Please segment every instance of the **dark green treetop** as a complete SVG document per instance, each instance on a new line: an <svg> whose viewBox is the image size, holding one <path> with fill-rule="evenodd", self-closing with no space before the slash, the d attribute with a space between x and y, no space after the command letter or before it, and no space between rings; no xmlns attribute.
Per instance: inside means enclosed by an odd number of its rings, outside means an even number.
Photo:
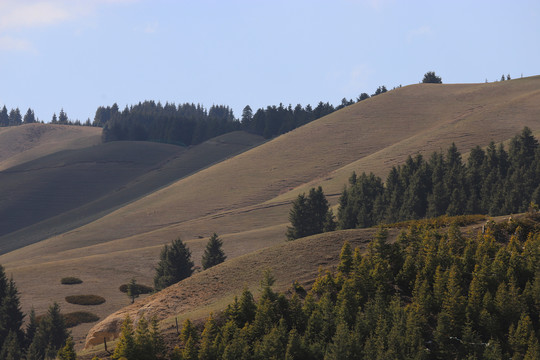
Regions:
<svg viewBox="0 0 540 360"><path fill-rule="evenodd" d="M442 80L441 77L437 76L434 71L428 71L424 76L422 83L433 83L442 84Z"/></svg>
<svg viewBox="0 0 540 360"><path fill-rule="evenodd" d="M193 272L193 268L194 264L191 259L191 252L182 241L179 237L169 245L165 245L162 249L160 256L160 260L156 268L156 274L154 278L154 286L157 291L161 290L190 276Z"/></svg>
<svg viewBox="0 0 540 360"><path fill-rule="evenodd" d="M203 269L207 269L220 263L225 262L226 256L221 248L223 243L215 232L210 238L207 244L205 251L203 255L202 260Z"/></svg>

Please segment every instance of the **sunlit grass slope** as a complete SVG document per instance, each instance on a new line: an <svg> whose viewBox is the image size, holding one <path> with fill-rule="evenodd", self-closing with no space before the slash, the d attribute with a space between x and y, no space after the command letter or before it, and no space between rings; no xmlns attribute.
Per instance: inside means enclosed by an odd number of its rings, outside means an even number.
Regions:
<svg viewBox="0 0 540 360"><path fill-rule="evenodd" d="M224 238L224 250L231 259L283 242L291 200L300 192L320 184L334 201L352 172L372 171L384 177L389 168L404 161L408 155L446 149L453 141L464 154L475 145L485 146L492 140L496 142L508 139L521 131L525 125L536 131L540 129L540 76L509 81L484 84L420 84L403 87L350 106L227 160L206 168L118 209L99 219L73 230L1 256L0 260L13 275L21 291L25 309L30 308L30 300L43 306L49 301L63 299L46 291L48 282L57 274L79 276L86 274L94 279L91 284L107 295L107 308L100 316L127 304L128 298L116 290L118 285L134 276L142 283L151 283L160 247L180 235L193 251L193 259L198 264L208 236L216 232ZM38 270L47 281L38 281L33 276Z"/></svg>

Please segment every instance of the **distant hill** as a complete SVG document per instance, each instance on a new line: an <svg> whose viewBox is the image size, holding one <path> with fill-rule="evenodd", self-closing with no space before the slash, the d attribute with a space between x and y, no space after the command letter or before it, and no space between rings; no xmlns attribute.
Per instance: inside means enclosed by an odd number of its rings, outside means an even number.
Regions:
<svg viewBox="0 0 540 360"><path fill-rule="evenodd" d="M75 149L87 147L101 143L101 128L81 126L71 126L44 124L33 123L19 126L0 128L0 171L16 165L42 157L55 152L70 149Z"/></svg>
<svg viewBox="0 0 540 360"><path fill-rule="evenodd" d="M241 132L237 132L224 135L189 149L172 145L147 142L114 142L95 145L91 147L57 152L10 168L0 172L0 187L6 195L0 206L0 254L22 247L45 238L85 224L98 218L129 202L148 194L185 176L226 158L261 142L261 137Z"/></svg>
<svg viewBox="0 0 540 360"><path fill-rule="evenodd" d="M347 107L221 162L195 172L112 211L92 222L0 256L0 261L14 277L21 292L24 309L45 309L49 302L56 300L69 312L72 308L62 300L67 290L59 284L60 275L85 277L89 280L81 285L80 292L96 289L108 300L96 311L102 317L128 304L128 298L117 287L135 276L139 283L151 284L160 248L180 235L192 251L195 262L199 264L207 237L216 231L223 239L228 261L284 242L290 203L299 193L308 191L311 186L321 185L334 204L351 173L373 172L384 177L392 166L401 163L411 154L426 154L446 148L454 141L463 154L476 145L485 146L491 141L504 141L519 133L527 125L534 132L540 131L540 76L509 81L481 84L417 84L393 90ZM85 325L74 329L74 334L79 340L90 329ZM276 261L265 259L263 265L274 268ZM309 251L325 251L314 246ZM34 275L40 273L39 281Z"/></svg>

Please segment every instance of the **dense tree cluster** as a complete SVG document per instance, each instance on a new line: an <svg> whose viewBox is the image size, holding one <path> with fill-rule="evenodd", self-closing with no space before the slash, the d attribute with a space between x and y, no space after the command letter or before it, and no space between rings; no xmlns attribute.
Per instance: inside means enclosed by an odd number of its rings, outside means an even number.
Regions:
<svg viewBox="0 0 540 360"><path fill-rule="evenodd" d="M122 326L121 334L114 352L111 359L148 360L163 358L165 351L165 345L164 340L160 332L157 319L153 318L150 323L143 317L140 318L134 330L132 320L127 316Z"/></svg>
<svg viewBox="0 0 540 360"><path fill-rule="evenodd" d="M146 101L120 110L117 104L105 107L99 107L96 112L93 125L103 127L103 141L130 140L145 140L187 145L193 145L222 134L236 130L241 130L260 135L266 138L271 138L290 131L342 108L371 97L366 93L362 93L356 100L343 98L340 105L336 107L327 102L320 102L314 109L310 104L304 107L299 104L294 107L281 104L258 109L255 113L249 105L245 107L239 120L235 118L232 111L228 106L216 105L207 110L199 104L186 103L178 105L167 103L163 106L160 102ZM380 86L373 96L387 91L386 86Z"/></svg>
<svg viewBox="0 0 540 360"><path fill-rule="evenodd" d="M508 152L502 144L496 146L492 143L484 150L476 146L470 153L466 164L454 144L444 155L440 152L433 153L427 162L421 155L408 158L405 164L392 168L384 184L380 178L372 174L352 175L339 200L338 223L340 228L369 227L379 223L393 223L398 221L444 215L479 214L502 215L526 211L531 202L540 203L540 148L530 129L525 128L520 135L515 136L510 142Z"/></svg>
<svg viewBox="0 0 540 360"><path fill-rule="evenodd" d="M422 83L431 83L442 84L442 79L441 77L436 75L434 71L430 71L426 73L423 78Z"/></svg>
<svg viewBox="0 0 540 360"><path fill-rule="evenodd" d="M21 310L20 306L19 295L16 285L12 279L8 280L4 272L4 268L0 264L0 359L18 360L23 358L28 360L49 359L55 358L59 349L64 345L68 336L64 319L60 312L59 306L55 303L49 308L48 313L38 321L32 309L25 329L23 329L23 323L24 315Z"/></svg>
<svg viewBox="0 0 540 360"><path fill-rule="evenodd" d="M203 359L463 359L538 359L540 355L539 333L540 329L540 230L537 213L534 220L524 218L498 224L490 223L483 234L464 236L455 224L444 230L427 223L414 223L393 242L388 242L386 230L380 229L363 254L359 248L353 250L347 241L343 246L337 273L322 270L307 295L296 282L288 296L272 291L273 277L267 271L261 283L261 294L257 302L247 289L229 305L223 315L217 318L210 314L201 332L189 319L184 322L178 345L168 358L188 360ZM120 354L128 359L144 359L136 355L130 357L124 348Z"/></svg>
<svg viewBox="0 0 540 360"><path fill-rule="evenodd" d="M156 268L156 273L154 279L154 288L158 291L163 289L192 275L194 263L191 259L191 252L182 241L179 237L176 240L172 241L171 245L164 245L160 254L160 260Z"/></svg>
<svg viewBox="0 0 540 360"><path fill-rule="evenodd" d="M5 105L0 110L0 127L15 126L20 125L24 123L33 123L37 121L34 114L33 110L29 108L23 119L23 117L19 108L11 109L9 113Z"/></svg>
<svg viewBox="0 0 540 360"><path fill-rule="evenodd" d="M103 127L103 141L129 140L146 141L146 140L173 143L186 146L199 143L222 134L239 129L240 125L239 121L235 119L232 111L228 106L214 105L208 111L200 105L186 103L179 105L168 103L164 105L150 101L146 101L120 111L115 103L112 107L99 107L94 118L94 125Z"/></svg>
<svg viewBox="0 0 540 360"><path fill-rule="evenodd" d="M290 104L287 108L281 104L278 106L269 106L265 109L259 108L252 117L242 117L242 129L265 137L270 138L285 133L331 113L335 111L334 106L328 103L321 102L313 109L309 104L305 108L298 104L293 109Z"/></svg>
<svg viewBox="0 0 540 360"><path fill-rule="evenodd" d="M307 196L303 193L298 195L298 197L294 200L289 213L289 220L291 225L287 230L287 239L292 240L304 237L329 231L334 231L336 227L332 210L329 208L329 204L323 192L322 187L319 186L317 189L312 188Z"/></svg>
<svg viewBox="0 0 540 360"><path fill-rule="evenodd" d="M29 108L23 117L19 108L11 109L9 113L5 105L0 110L0 127L14 126L23 125L21 124L39 123L40 121L36 116L33 110ZM51 124L73 125L77 125L92 126L89 118L84 124L79 120L74 121L69 119L65 111L62 108L58 116L54 113L51 120Z"/></svg>

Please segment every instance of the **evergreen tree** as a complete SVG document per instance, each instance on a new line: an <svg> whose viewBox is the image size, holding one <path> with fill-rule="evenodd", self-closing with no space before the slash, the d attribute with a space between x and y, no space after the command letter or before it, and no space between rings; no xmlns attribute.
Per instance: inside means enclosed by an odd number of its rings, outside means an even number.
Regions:
<svg viewBox="0 0 540 360"><path fill-rule="evenodd" d="M437 76L434 71L430 71L426 73L423 78L422 83L433 83L442 84L442 80L441 77Z"/></svg>
<svg viewBox="0 0 540 360"><path fill-rule="evenodd" d="M242 115L241 122L242 120L242 125L248 127L250 124L253 118L253 112L250 106L248 105L246 105L243 110Z"/></svg>
<svg viewBox="0 0 540 360"><path fill-rule="evenodd" d="M218 349L216 342L217 337L219 333L219 329L211 313L205 324L204 329L201 335L201 342L198 356L200 360L217 360L219 356Z"/></svg>
<svg viewBox="0 0 540 360"><path fill-rule="evenodd" d="M128 284L127 287L127 296L131 299L131 303L134 303L135 299L139 297L140 293L140 290L137 283L136 282L135 278L132 278Z"/></svg>
<svg viewBox="0 0 540 360"><path fill-rule="evenodd" d="M36 122L34 111L31 109L29 107L24 117L23 121L25 124L34 123Z"/></svg>
<svg viewBox="0 0 540 360"><path fill-rule="evenodd" d="M62 107L58 116L58 124L68 124L69 121L68 120L67 114L64 111Z"/></svg>
<svg viewBox="0 0 540 360"><path fill-rule="evenodd" d="M25 333L24 347L27 348L30 346L38 329L38 323L36 318L34 309L32 308L29 315Z"/></svg>
<svg viewBox="0 0 540 360"><path fill-rule="evenodd" d="M3 273L3 269L0 265L0 339L6 339L9 333L12 332L17 336L17 341L22 340L23 334L21 328L24 316L21 310L18 290L12 278L6 283L5 273Z"/></svg>
<svg viewBox="0 0 540 360"><path fill-rule="evenodd" d="M11 110L9 114L9 126L17 126L22 124L22 117L19 108L15 108L17 109L11 109Z"/></svg>
<svg viewBox="0 0 540 360"><path fill-rule="evenodd" d="M7 109L5 105L4 105L0 111L0 127L4 127L9 126L9 117Z"/></svg>
<svg viewBox="0 0 540 360"><path fill-rule="evenodd" d="M128 360L135 359L136 355L135 348L135 342L133 326L132 319L127 315L122 325L120 336L113 354L111 359L118 360L124 358Z"/></svg>
<svg viewBox="0 0 540 360"><path fill-rule="evenodd" d="M66 340L65 346L63 347L59 350L57 358L61 360L76 360L77 358L76 352L75 352L73 340L71 336Z"/></svg>
<svg viewBox="0 0 540 360"><path fill-rule="evenodd" d="M22 358L23 352L20 345L19 341L19 337L15 331L10 331L8 335L3 342L4 343L0 342L0 359L5 360L18 360Z"/></svg>
<svg viewBox="0 0 540 360"><path fill-rule="evenodd" d="M292 226L287 228L287 239L292 240L328 231L334 231L336 226L333 214L321 187L316 188L312 188L307 197L303 194L299 194L292 207L289 213L289 220Z"/></svg>
<svg viewBox="0 0 540 360"><path fill-rule="evenodd" d="M154 278L154 286L157 291L161 290L190 276L193 272L193 268L194 264L191 260L191 252L182 241L179 237L169 245L165 245L162 249L160 256L160 260L156 268L156 274Z"/></svg>
<svg viewBox="0 0 540 360"><path fill-rule="evenodd" d="M215 232L210 238L206 246L206 248L202 258L202 263L204 271L205 270L211 267L221 263L225 261L226 257L222 249L221 249L223 242Z"/></svg>

